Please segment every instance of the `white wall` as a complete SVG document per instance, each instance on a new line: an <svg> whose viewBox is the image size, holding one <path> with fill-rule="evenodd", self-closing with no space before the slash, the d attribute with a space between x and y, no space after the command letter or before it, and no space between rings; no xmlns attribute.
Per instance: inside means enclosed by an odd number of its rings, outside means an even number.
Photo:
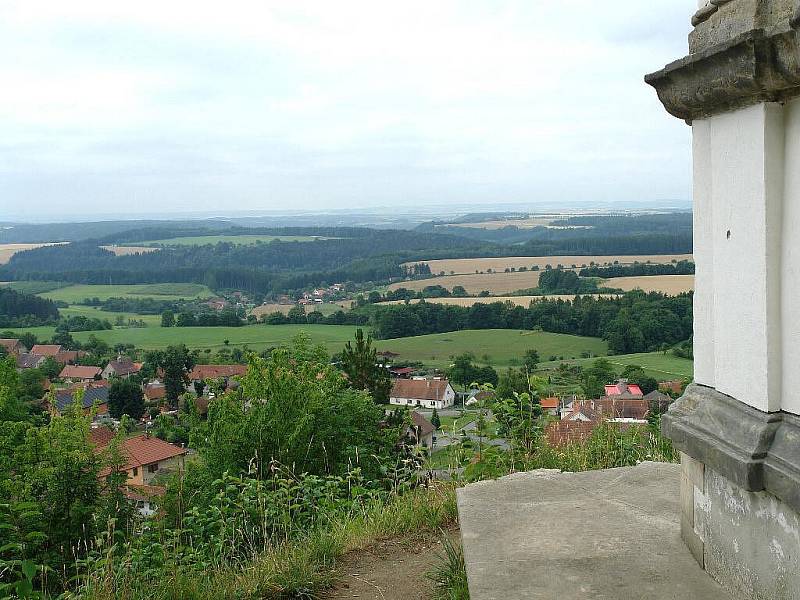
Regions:
<svg viewBox="0 0 800 600"><path fill-rule="evenodd" d="M795 99L787 105L784 117L785 141L784 201L783 206L781 267L782 277L781 300L782 347L783 368L782 405L785 411L800 415L800 99Z"/></svg>
<svg viewBox="0 0 800 600"><path fill-rule="evenodd" d="M781 240L784 179L784 108L777 104L762 104L694 123L695 258L697 262L697 290L695 298L695 340L696 380L763 411L776 411L781 409Z"/></svg>

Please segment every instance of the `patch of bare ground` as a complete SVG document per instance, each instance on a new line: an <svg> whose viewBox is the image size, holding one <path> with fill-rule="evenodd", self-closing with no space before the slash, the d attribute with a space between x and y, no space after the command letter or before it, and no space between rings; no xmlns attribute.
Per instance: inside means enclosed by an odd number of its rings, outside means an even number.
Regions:
<svg viewBox="0 0 800 600"><path fill-rule="evenodd" d="M433 597L433 584L425 575L440 561L443 554L442 534L423 533L416 537L406 537L383 540L367 548L350 552L341 560L339 585L322 597L328 600L343 600L357 598L364 600L428 600ZM457 527L453 527L444 532L452 541L460 545L460 533Z"/></svg>

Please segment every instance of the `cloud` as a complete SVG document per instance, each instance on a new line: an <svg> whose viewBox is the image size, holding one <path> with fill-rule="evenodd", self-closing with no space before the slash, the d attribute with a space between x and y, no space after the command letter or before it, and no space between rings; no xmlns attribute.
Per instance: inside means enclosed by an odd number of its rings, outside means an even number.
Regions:
<svg viewBox="0 0 800 600"><path fill-rule="evenodd" d="M78 208L87 214L113 203L143 213L173 205L176 210L271 209L302 202L305 208L446 202L558 202L689 197L688 127L667 116L641 76L682 55L694 0L616 0L612 3L589 0L518 0L373 2L156 2L120 3L78 0L68 3L31 0L9 0L0 9L0 87L0 208L61 214Z"/></svg>

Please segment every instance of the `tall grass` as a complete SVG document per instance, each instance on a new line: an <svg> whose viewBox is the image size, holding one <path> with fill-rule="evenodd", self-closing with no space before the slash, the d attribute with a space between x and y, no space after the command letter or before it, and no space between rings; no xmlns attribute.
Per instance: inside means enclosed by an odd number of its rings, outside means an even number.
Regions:
<svg viewBox="0 0 800 600"><path fill-rule="evenodd" d="M419 488L386 500L376 499L355 516L351 514L335 515L302 535L263 552L238 567L217 567L202 571L181 567L179 561L167 562L173 566L163 569L159 577L146 580L137 573L128 571L122 578L103 575L103 571L96 572L81 588L67 597L94 600L134 600L213 599L228 600L302 598L317 598L337 581L337 560L346 553L368 547L380 540L415 532L435 532L455 522L457 516L454 485L440 484L426 488Z"/></svg>

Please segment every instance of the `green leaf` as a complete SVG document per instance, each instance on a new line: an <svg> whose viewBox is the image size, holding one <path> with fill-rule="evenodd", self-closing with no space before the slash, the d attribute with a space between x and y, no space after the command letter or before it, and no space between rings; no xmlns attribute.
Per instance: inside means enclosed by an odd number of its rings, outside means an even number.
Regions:
<svg viewBox="0 0 800 600"><path fill-rule="evenodd" d="M27 560L23 560L22 565L22 569L23 573L28 580L32 581L36 574L37 570L37 566L33 561Z"/></svg>

